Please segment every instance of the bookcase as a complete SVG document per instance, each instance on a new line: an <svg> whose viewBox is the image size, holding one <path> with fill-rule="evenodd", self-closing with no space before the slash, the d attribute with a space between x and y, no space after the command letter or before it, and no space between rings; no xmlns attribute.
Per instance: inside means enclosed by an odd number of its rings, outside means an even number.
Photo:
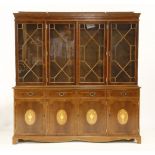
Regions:
<svg viewBox="0 0 155 155"><path fill-rule="evenodd" d="M14 130L13 143L15 144L20 141L57 142L72 141L76 140L94 142L103 142L121 140L134 140L138 143L141 143L139 127L139 120L140 88L138 85L138 37L139 13L129 12L19 12L14 14L15 18L16 71L16 85L14 88Z"/></svg>

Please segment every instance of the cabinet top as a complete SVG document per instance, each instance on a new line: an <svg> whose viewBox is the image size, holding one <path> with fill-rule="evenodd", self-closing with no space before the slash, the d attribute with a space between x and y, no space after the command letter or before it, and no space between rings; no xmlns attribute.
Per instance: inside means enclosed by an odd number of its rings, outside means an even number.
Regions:
<svg viewBox="0 0 155 155"><path fill-rule="evenodd" d="M128 12L17 12L19 13L14 13L15 20L32 20L30 19L37 20L56 20L92 20L90 19L99 20L118 20L125 20L129 21L130 20L135 21L139 20L140 13Z"/></svg>

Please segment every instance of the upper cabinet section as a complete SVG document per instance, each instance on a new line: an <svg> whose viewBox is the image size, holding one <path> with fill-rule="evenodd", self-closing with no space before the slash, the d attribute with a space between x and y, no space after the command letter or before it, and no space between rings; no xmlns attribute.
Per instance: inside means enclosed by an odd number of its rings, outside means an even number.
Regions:
<svg viewBox="0 0 155 155"><path fill-rule="evenodd" d="M137 85L138 77L137 79L138 65L138 31L139 13L127 12L122 12L105 13L100 12L96 13L92 12L82 13L71 12L65 13L56 13L48 12L50 13L38 12L22 12L14 14L15 18L16 54L16 81L17 85L60 85L64 84L69 85L86 85L84 84L93 85Z"/></svg>
<svg viewBox="0 0 155 155"><path fill-rule="evenodd" d="M16 42L17 42L16 47L17 52L16 53L16 57L17 73L16 77L17 79L17 83L25 83L29 84L42 83L44 82L44 39L44 25L41 23L18 23L16 26L17 35Z"/></svg>

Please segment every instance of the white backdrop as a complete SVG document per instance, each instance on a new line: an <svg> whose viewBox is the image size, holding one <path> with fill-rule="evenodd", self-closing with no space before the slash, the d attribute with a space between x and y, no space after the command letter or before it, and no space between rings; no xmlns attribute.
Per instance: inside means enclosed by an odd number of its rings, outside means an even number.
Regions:
<svg viewBox="0 0 155 155"><path fill-rule="evenodd" d="M95 11L93 12L116 11L133 11L141 13L140 19L139 40L139 86L141 86L141 107L140 114L141 134L143 138L147 139L147 135L151 132L154 133L155 127L155 16L155 2L152 0L24 0L0 0L0 133L5 130L10 131L10 136L12 135L13 121L13 92L12 87L15 86L15 50L14 41L15 43L14 34L14 18L13 13L20 11L39 11L50 12L54 11L59 12L71 12L69 11L78 12L87 12ZM10 138L10 144L11 142L11 136Z"/></svg>

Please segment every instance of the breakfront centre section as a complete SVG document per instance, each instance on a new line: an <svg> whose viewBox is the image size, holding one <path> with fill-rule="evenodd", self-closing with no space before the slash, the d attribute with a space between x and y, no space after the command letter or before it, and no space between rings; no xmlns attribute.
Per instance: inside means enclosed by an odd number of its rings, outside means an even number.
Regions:
<svg viewBox="0 0 155 155"><path fill-rule="evenodd" d="M16 55L16 85L14 88L14 131L13 142L14 144L21 140L27 141L50 142L56 142L80 140L80 141L101 142L120 140L134 140L139 144L141 141L139 130L139 111L140 89L138 85L138 33L139 13L127 12L94 12L80 13L72 12L68 13L58 12L20 12L14 14L15 18L15 33Z"/></svg>

